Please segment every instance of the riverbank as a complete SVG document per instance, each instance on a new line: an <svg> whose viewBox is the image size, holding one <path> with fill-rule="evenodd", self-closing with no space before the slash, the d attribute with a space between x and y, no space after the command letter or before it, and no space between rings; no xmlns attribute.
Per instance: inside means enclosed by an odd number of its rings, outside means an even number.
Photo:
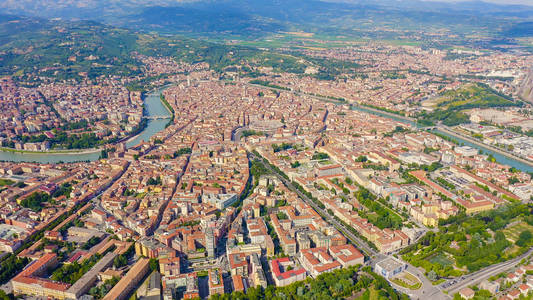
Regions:
<svg viewBox="0 0 533 300"><path fill-rule="evenodd" d="M387 116L401 119L410 122L414 123L416 126L417 120L417 119L409 117L403 115L398 113L394 113L386 110L377 108L372 106L359 103L358 104L354 104L352 105L357 105L361 108L379 113Z"/></svg>
<svg viewBox="0 0 533 300"><path fill-rule="evenodd" d="M484 148L491 151L507 157L514 160L527 165L533 168L533 162L517 156L509 152L491 145L486 144L471 137L462 134L442 126L437 126L437 130L453 137L461 139L466 140L472 144L476 145L481 148Z"/></svg>
<svg viewBox="0 0 533 300"><path fill-rule="evenodd" d="M490 145L485 144L471 137L455 132L443 125L439 125L436 129L430 131L436 133L455 139L459 142L483 151L484 153L493 155L499 163L505 164L525 172L533 172L533 162L514 155L514 154ZM383 117L391 118L391 119L402 122L408 122L417 128L424 129L417 126L416 119L386 112L364 106L359 106L353 105L352 108L357 110L374 114Z"/></svg>
<svg viewBox="0 0 533 300"><path fill-rule="evenodd" d="M169 121L166 125L166 127L170 126L170 125L174 124L175 116L175 111L165 98L164 94L162 93L160 93L160 99L161 101L167 109L171 116Z"/></svg>
<svg viewBox="0 0 533 300"><path fill-rule="evenodd" d="M103 148L80 149L70 149L60 150L38 151L24 150L2 147L0 147L0 152L22 153L23 154L40 154L63 155L71 155L86 154L99 153L105 149Z"/></svg>
<svg viewBox="0 0 533 300"><path fill-rule="evenodd" d="M162 94L164 93L160 93L160 99L163 103L167 109L168 111L172 116L173 118L174 114L174 111L170 104L168 102L165 98L166 97Z"/></svg>
<svg viewBox="0 0 533 300"><path fill-rule="evenodd" d="M43 151L36 151L22 150L3 147L0 147L0 161L41 163L45 164L52 163L69 163L89 161L94 161L99 159L105 147L86 149L71 149ZM144 126L137 132L133 135L126 137L120 141L126 141L126 146L130 148L137 145L143 141L148 141L150 137L164 129L168 122L168 118L164 120L144 120ZM165 87L152 90L143 100L145 107L142 115L151 116L157 116L166 114L170 115L167 108L160 99L161 92Z"/></svg>
<svg viewBox="0 0 533 300"><path fill-rule="evenodd" d="M147 95L144 100L145 106L144 116L157 116L168 115L172 119L153 119L147 120L147 126L143 131L136 135L127 139L126 143L126 147L129 148L134 147L140 144L140 143L149 141L152 136L165 129L169 123L173 121L173 117L174 115L169 109L164 102L161 96L163 91L171 85L166 85L164 86L150 91Z"/></svg>
<svg viewBox="0 0 533 300"><path fill-rule="evenodd" d="M351 107L354 109L366 112L369 112L379 116L386 117L399 121L404 121L418 128L417 124L417 120L414 118L408 117L398 114L396 114L382 110L374 108L370 106L369 106L358 104L353 103ZM337 104L345 104L341 102L340 102Z"/></svg>

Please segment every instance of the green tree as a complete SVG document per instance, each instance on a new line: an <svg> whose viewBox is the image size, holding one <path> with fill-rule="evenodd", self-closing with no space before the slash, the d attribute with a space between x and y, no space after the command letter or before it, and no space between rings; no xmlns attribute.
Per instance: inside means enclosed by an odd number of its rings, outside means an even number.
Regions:
<svg viewBox="0 0 533 300"><path fill-rule="evenodd" d="M533 234L528 230L526 230L521 232L517 241L516 240L516 245L521 246L519 247L524 247L528 245L533 237Z"/></svg>
<svg viewBox="0 0 533 300"><path fill-rule="evenodd" d="M432 271L428 272L427 276L429 280L433 281L437 280L437 277L438 279L436 272L434 270L430 270Z"/></svg>
<svg viewBox="0 0 533 300"><path fill-rule="evenodd" d="M6 294L3 290L0 290L0 300L12 300L15 298L11 295Z"/></svg>
<svg viewBox="0 0 533 300"><path fill-rule="evenodd" d="M150 258L149 263L150 269L153 271L159 271L159 264L158 260L154 258Z"/></svg>

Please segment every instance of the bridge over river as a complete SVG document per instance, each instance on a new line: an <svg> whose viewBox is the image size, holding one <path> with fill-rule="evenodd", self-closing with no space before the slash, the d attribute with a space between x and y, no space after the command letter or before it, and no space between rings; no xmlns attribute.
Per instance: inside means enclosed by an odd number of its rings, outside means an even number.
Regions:
<svg viewBox="0 0 533 300"><path fill-rule="evenodd" d="M150 116L146 115L148 116L143 116L143 119L152 120L156 120L169 119L172 117L169 115L162 115Z"/></svg>

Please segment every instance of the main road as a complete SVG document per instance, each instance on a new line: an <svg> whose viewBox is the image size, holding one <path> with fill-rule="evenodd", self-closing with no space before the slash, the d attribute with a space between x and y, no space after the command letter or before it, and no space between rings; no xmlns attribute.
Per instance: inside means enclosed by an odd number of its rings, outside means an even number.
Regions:
<svg viewBox="0 0 533 300"><path fill-rule="evenodd" d="M349 240L363 250L363 252L373 259L380 258L382 259L386 257L373 249L361 239L354 234L342 224L339 222L328 213L317 205L317 204L304 194L299 191L291 182L277 172L268 164L264 164L266 168L288 187L289 189L298 194L301 199L308 204L320 214L325 220L331 224L338 230L344 234ZM263 162L263 157L258 157L254 154L250 153L250 158L259 160Z"/></svg>
<svg viewBox="0 0 533 300"><path fill-rule="evenodd" d="M447 300L450 298L442 292L438 287L433 285L425 276L423 271L409 264L408 265L407 271L416 277L421 281L422 285L418 290L413 290L396 285L394 282L390 282L393 287L397 290L408 295L411 299L415 299L422 300L420 299L437 300Z"/></svg>
<svg viewBox="0 0 533 300"><path fill-rule="evenodd" d="M449 295L453 296L453 294L457 293L462 289L469 286L478 284L487 279L491 277L507 270L514 267L520 263L522 259L526 258L533 253L533 248L528 251L520 256L508 261L493 265L481 270L464 276L459 279L451 279L444 283L439 286L444 290L447 291Z"/></svg>

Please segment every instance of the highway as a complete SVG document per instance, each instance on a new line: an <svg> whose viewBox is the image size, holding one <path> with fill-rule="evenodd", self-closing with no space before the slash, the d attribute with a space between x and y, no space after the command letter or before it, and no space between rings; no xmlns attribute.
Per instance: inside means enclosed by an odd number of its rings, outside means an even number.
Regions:
<svg viewBox="0 0 533 300"><path fill-rule="evenodd" d="M444 283L440 285L440 289L447 291L450 296L458 292L462 289L469 286L477 284L491 277L509 269L519 264L521 260L533 253L533 248L527 252L522 255L511 260L490 266L482 270L460 277L463 279L451 279ZM448 285L453 282L454 284Z"/></svg>

